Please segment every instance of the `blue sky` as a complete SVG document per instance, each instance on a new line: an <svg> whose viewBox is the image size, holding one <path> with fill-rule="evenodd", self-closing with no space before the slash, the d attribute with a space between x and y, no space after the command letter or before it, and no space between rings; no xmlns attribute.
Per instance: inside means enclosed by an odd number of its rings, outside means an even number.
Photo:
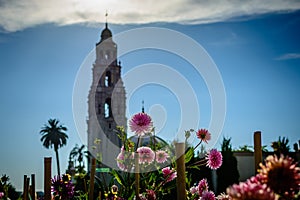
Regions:
<svg viewBox="0 0 300 200"><path fill-rule="evenodd" d="M221 75L226 93L226 117L221 137L231 137L235 148L246 144L252 145L253 131L261 130L263 145L268 145L282 135L290 138L290 145L299 140L300 98L300 49L299 45L300 25L300 5L295 1L275 1L278 3L256 6L244 4L243 10L238 10L235 4L219 5L225 16L211 10L211 5L203 5L172 19L168 17L180 10L186 10L193 6L192 0L188 5L182 6L174 4L174 9L159 19L158 14L168 5L155 6L152 15L139 19L145 21L133 21L139 14L135 11L139 4L130 8L127 14L120 11L118 6L111 14L109 27L115 35L134 28L149 27L161 27L181 32L201 44L215 63ZM0 174L8 174L18 190L22 188L24 174L36 173L38 190L43 188L43 157L53 156L53 174L56 174L55 158L53 150L47 150L41 145L39 131L49 118L58 118L68 129L69 138L68 145L60 150L61 170L66 168L68 155L73 147L81 142L73 117L72 103L73 89L77 74L87 55L93 50L103 28L104 14L100 15L86 13L86 17L76 18L71 11L65 14L58 9L57 18L49 17L54 5L34 15L28 15L32 4L40 8L46 7L32 0L21 6L15 1L0 3L0 87L1 91L0 106L1 135ZM151 63L157 63L170 66L184 76L191 84L196 93L201 114L199 127L209 127L211 109L210 94L201 76L196 74L187 62L170 53L156 50L145 50L130 53L121 57L123 76L136 66ZM155 125L162 128L159 134L167 140L174 137L180 118L180 110L178 100L173 92L154 83L140 88L129 98L128 111L130 115L141 110L141 101L145 100L146 111L152 110ZM24 6L20 16L9 15L9 9L18 9ZM166 120L165 126L161 127L164 116ZM95 9L88 3L86 9ZM197 9L201 10L197 19ZM215 147L220 148L220 140ZM128 23L123 22L125 15ZM232 1L239 5L240 1ZM159 74L162 78L167 75ZM81 9L78 13L85 13ZM194 117L192 112L190 118Z"/></svg>

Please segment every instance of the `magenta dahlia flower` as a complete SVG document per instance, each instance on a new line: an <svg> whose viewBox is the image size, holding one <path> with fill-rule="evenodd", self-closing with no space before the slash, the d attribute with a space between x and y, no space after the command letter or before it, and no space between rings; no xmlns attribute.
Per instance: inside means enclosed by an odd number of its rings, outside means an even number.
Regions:
<svg viewBox="0 0 300 200"><path fill-rule="evenodd" d="M201 197L202 195L205 191L208 191L208 186L207 179L202 179L201 181L200 179L198 186L197 185L198 193Z"/></svg>
<svg viewBox="0 0 300 200"><path fill-rule="evenodd" d="M168 153L162 150L160 150L156 152L156 160L158 163L162 163L166 162L169 157Z"/></svg>
<svg viewBox="0 0 300 200"><path fill-rule="evenodd" d="M163 177L165 178L165 182L169 182L173 180L177 177L177 172L173 169L170 168L170 167L166 167L162 169Z"/></svg>
<svg viewBox="0 0 300 200"><path fill-rule="evenodd" d="M208 143L208 142L211 138L211 134L209 133L207 129L199 129L196 133L198 139L201 139L199 140L206 142L204 143Z"/></svg>
<svg viewBox="0 0 300 200"><path fill-rule="evenodd" d="M212 169L218 169L222 164L222 154L218 151L216 149L212 149L211 151L210 149L209 155L208 153L206 157L207 161L207 166Z"/></svg>
<svg viewBox="0 0 300 200"><path fill-rule="evenodd" d="M51 187L54 196L56 197L60 197L61 200L65 200L73 198L74 194L74 187L75 187L71 181L69 176L67 175L63 175L61 179L59 176L56 176L51 180L52 184L52 189Z"/></svg>
<svg viewBox="0 0 300 200"><path fill-rule="evenodd" d="M215 194L211 191L204 191L201 197L201 200L215 200Z"/></svg>
<svg viewBox="0 0 300 200"><path fill-rule="evenodd" d="M136 133L137 135L142 136L146 133L151 131L153 125L151 117L148 114L144 113L138 113L134 115L129 122L129 124L131 131Z"/></svg>
<svg viewBox="0 0 300 200"><path fill-rule="evenodd" d="M139 147L137 150L137 152L139 156L139 163L142 164L149 164L153 162L155 158L155 154L153 150L151 148L147 147Z"/></svg>
<svg viewBox="0 0 300 200"><path fill-rule="evenodd" d="M155 194L154 190L150 190L146 189L147 195L147 200L154 200L158 199L156 198L156 194Z"/></svg>

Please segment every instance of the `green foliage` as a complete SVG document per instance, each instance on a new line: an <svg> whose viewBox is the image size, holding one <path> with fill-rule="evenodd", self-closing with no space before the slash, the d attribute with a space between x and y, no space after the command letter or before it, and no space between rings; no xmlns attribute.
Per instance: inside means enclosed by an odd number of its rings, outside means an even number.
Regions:
<svg viewBox="0 0 300 200"><path fill-rule="evenodd" d="M88 193L89 182L90 178L88 174L84 173L78 173L74 176L74 180L75 190L76 191L75 196L81 196L83 194Z"/></svg>
<svg viewBox="0 0 300 200"><path fill-rule="evenodd" d="M114 179L120 186L119 190L119 194L121 194L123 198L128 199L132 199L132 198L134 195L134 184L135 182L134 175L133 173L121 172L114 170L113 170L110 172Z"/></svg>
<svg viewBox="0 0 300 200"><path fill-rule="evenodd" d="M232 151L231 138L228 138L228 139L224 137L223 140L221 147L221 151L223 152L232 153Z"/></svg>
<svg viewBox="0 0 300 200"><path fill-rule="evenodd" d="M123 178L119 172L115 170L113 170L112 169L111 174L114 178L120 185L125 186L126 184L125 180Z"/></svg>
<svg viewBox="0 0 300 200"><path fill-rule="evenodd" d="M254 150L253 146L247 145L242 145L244 146L240 146L236 151L241 152L254 152Z"/></svg>
<svg viewBox="0 0 300 200"><path fill-rule="evenodd" d="M237 160L235 156L233 154L231 142L231 138L225 138L224 136L222 144L222 151L223 161L222 165L217 171L218 179L217 192L220 193L225 192L226 188L231 185L239 182L239 173L237 167Z"/></svg>
<svg viewBox="0 0 300 200"><path fill-rule="evenodd" d="M185 154L185 163L191 162L190 161L194 156L194 149L195 148L191 147L189 148L188 148L187 152Z"/></svg>
<svg viewBox="0 0 300 200"><path fill-rule="evenodd" d="M189 188L196 184L198 184L201 179L207 179L208 182L211 186L212 184L212 170L206 166L205 165L205 160L202 155L201 157L199 154L195 157L195 156L191 159L189 163L186 163L186 172L187 172L186 176L188 180L187 183L187 188ZM201 164L196 164L195 166L195 163L199 163ZM175 198L176 200L176 197Z"/></svg>
<svg viewBox="0 0 300 200"><path fill-rule="evenodd" d="M20 196L16 190L14 186L13 187L9 181L9 176L8 176L4 174L0 179L0 192L3 192L4 194L3 200L4 199L8 199L6 198L13 199L18 199Z"/></svg>
<svg viewBox="0 0 300 200"><path fill-rule="evenodd" d="M279 157L280 154L287 155L288 155L288 154L290 150L289 142L288 138L283 137L282 139L281 139L280 135L278 141L275 141L271 143L271 147L273 148L275 155L276 153Z"/></svg>

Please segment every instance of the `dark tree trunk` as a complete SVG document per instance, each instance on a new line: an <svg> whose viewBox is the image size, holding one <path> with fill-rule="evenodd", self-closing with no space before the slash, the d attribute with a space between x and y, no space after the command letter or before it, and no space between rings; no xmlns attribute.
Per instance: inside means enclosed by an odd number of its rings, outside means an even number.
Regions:
<svg viewBox="0 0 300 200"><path fill-rule="evenodd" d="M59 177L61 178L60 173L60 167L59 160L58 149L55 150L56 155L57 167L57 172Z"/></svg>

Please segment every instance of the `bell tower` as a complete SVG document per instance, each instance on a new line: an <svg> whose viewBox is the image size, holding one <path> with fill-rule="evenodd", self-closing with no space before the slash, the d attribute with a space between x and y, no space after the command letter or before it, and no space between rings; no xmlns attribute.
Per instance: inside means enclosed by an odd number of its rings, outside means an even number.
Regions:
<svg viewBox="0 0 300 200"><path fill-rule="evenodd" d="M107 167L116 166L116 158L120 150L121 142L115 130L116 130L117 126L122 126L126 129L127 120L125 115L126 111L126 95L124 85L121 76L121 63L117 58L117 46L112 37L112 33L108 26L106 21L105 27L102 31L100 40L96 45L96 58L92 70L93 77L88 99L88 112L89 116L87 121L88 125L88 150L95 156L101 155L102 163ZM95 144L95 141L100 141L99 144Z"/></svg>

